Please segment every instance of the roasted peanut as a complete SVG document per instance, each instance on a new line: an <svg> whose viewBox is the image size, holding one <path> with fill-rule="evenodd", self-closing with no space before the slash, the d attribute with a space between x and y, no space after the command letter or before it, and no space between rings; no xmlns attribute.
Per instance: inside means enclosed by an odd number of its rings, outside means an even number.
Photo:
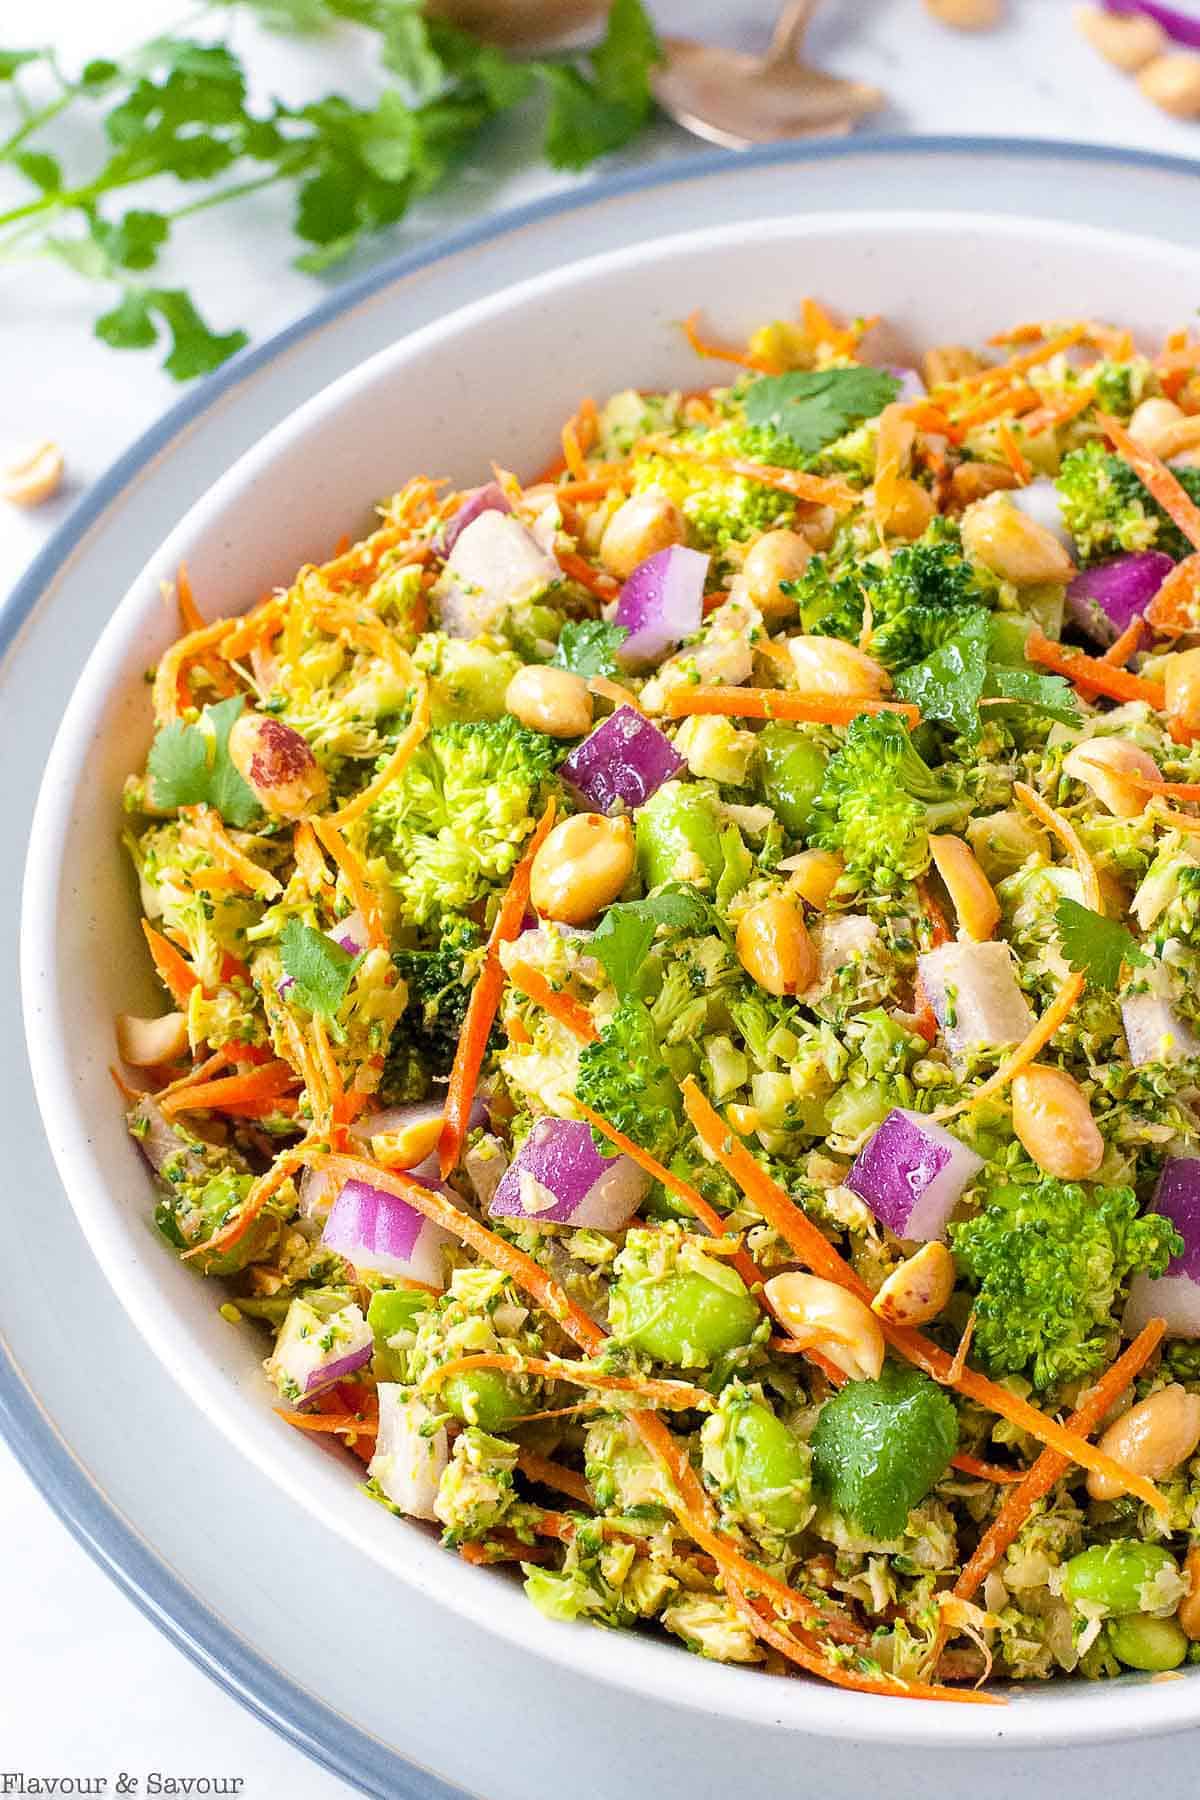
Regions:
<svg viewBox="0 0 1200 1800"><path fill-rule="evenodd" d="M954 469L949 482L950 501L955 508L964 508L994 492L1013 489L1018 485L1016 475L1004 465L968 461L960 464Z"/></svg>
<svg viewBox="0 0 1200 1800"><path fill-rule="evenodd" d="M777 529L765 533L752 544L744 560L742 574L746 597L769 619L784 617L795 611L795 600L781 589L781 582L795 580L802 574L813 553L809 540L799 532L787 529Z"/></svg>
<svg viewBox="0 0 1200 1800"><path fill-rule="evenodd" d="M1080 1180L1094 1175L1104 1158L1105 1144L1085 1096L1075 1079L1063 1069L1035 1063L1018 1073L1011 1084L1013 1130L1033 1161L1046 1173L1062 1180Z"/></svg>
<svg viewBox="0 0 1200 1800"><path fill-rule="evenodd" d="M982 30L994 27L1002 16L1003 0L925 0L926 10L939 22L961 30Z"/></svg>
<svg viewBox="0 0 1200 1800"><path fill-rule="evenodd" d="M950 1299L956 1279L956 1269L953 1256L945 1244L931 1240L891 1273L874 1296L870 1309L881 1319L904 1326L919 1326L932 1320L942 1312Z"/></svg>
<svg viewBox="0 0 1200 1800"><path fill-rule="evenodd" d="M189 1041L186 1015L181 1012L172 1012L158 1018L149 1019L133 1015L119 1014L116 1020L116 1033L119 1055L124 1062L135 1067L151 1067L173 1062L187 1051Z"/></svg>
<svg viewBox="0 0 1200 1800"><path fill-rule="evenodd" d="M1155 396L1140 402L1130 417L1128 428L1129 434L1139 445L1157 455L1163 453L1161 448L1185 416L1182 411L1173 401L1160 396Z"/></svg>
<svg viewBox="0 0 1200 1800"><path fill-rule="evenodd" d="M1131 775L1152 780L1159 777L1158 767L1148 752L1120 737L1087 739L1074 747L1063 760L1064 773L1087 786L1113 816L1133 818L1145 809L1146 795L1126 778Z"/></svg>
<svg viewBox="0 0 1200 1800"><path fill-rule="evenodd" d="M749 908L739 922L736 934L737 955L743 967L756 983L775 996L793 995L806 989L816 977L818 962L816 951L798 907L782 895L775 895Z"/></svg>
<svg viewBox="0 0 1200 1800"><path fill-rule="evenodd" d="M1072 12L1077 29L1104 58L1116 67L1130 73L1136 72L1161 52L1167 40L1161 26L1153 19L1145 15L1121 16L1092 5L1077 5Z"/></svg>
<svg viewBox="0 0 1200 1800"><path fill-rule="evenodd" d="M686 540L686 525L680 509L666 495L649 491L632 497L620 505L607 524L600 540L599 555L607 570L619 580L626 580L641 562L653 554Z"/></svg>
<svg viewBox="0 0 1200 1800"><path fill-rule="evenodd" d="M1166 700L1166 711L1182 725L1193 728L1200 727L1200 649L1191 649L1173 655L1167 663L1164 673L1164 684Z"/></svg>
<svg viewBox="0 0 1200 1800"><path fill-rule="evenodd" d="M970 846L963 839L949 835L932 835L929 840L931 856L951 898L961 931L973 940L982 941L991 937L1001 916L1001 907L992 887Z"/></svg>
<svg viewBox="0 0 1200 1800"><path fill-rule="evenodd" d="M911 542L922 536L937 510L931 493L912 478L902 477L897 481L895 493L884 520L884 529L889 536Z"/></svg>
<svg viewBox="0 0 1200 1800"><path fill-rule="evenodd" d="M996 492L968 507L962 517L962 542L968 557L1007 581L1019 586L1069 581L1075 572L1070 556L1054 534L1013 505L1006 495Z"/></svg>
<svg viewBox="0 0 1200 1800"><path fill-rule="evenodd" d="M0 480L0 495L11 503L23 507L33 507L50 498L60 487L64 470L64 459L58 446L48 439L5 469Z"/></svg>
<svg viewBox="0 0 1200 1800"><path fill-rule="evenodd" d="M799 689L808 694L843 698L878 697L891 687L890 677L884 667L854 645L835 637L797 636L787 641Z"/></svg>
<svg viewBox="0 0 1200 1800"><path fill-rule="evenodd" d="M1168 1474L1193 1455L1200 1441L1200 1398L1175 1382L1128 1409L1102 1434L1097 1447L1133 1474L1155 1479ZM1096 1471L1089 1471L1086 1484L1088 1493L1093 1499L1105 1501L1117 1498L1125 1488Z"/></svg>
<svg viewBox="0 0 1200 1800"><path fill-rule="evenodd" d="M228 741L230 759L265 810L284 818L297 818L314 809L327 793L328 781L303 734L278 719L251 711L241 713L233 724Z"/></svg>
<svg viewBox="0 0 1200 1800"><path fill-rule="evenodd" d="M886 1345L879 1322L864 1301L836 1283L806 1273L787 1272L769 1279L763 1291L771 1310L796 1343L818 1351L852 1380L877 1379L882 1369Z"/></svg>
<svg viewBox="0 0 1200 1800"><path fill-rule="evenodd" d="M1163 110L1179 118L1192 119L1200 116L1200 57L1187 50L1158 56L1144 65L1138 76L1138 84L1143 94Z"/></svg>
<svg viewBox="0 0 1200 1800"><path fill-rule="evenodd" d="M505 704L508 712L529 728L555 738L572 738L584 735L593 724L593 701L584 678L570 670L542 665L527 665L513 676L506 691Z"/></svg>
<svg viewBox="0 0 1200 1800"><path fill-rule="evenodd" d="M788 874L788 888L816 910L825 910L832 892L845 873L845 865L838 853L816 849L800 852Z"/></svg>
<svg viewBox="0 0 1200 1800"><path fill-rule="evenodd" d="M531 873L531 898L538 915L570 925L585 925L618 896L632 872L635 856L633 830L628 818L582 813L561 821L551 831L534 857Z"/></svg>

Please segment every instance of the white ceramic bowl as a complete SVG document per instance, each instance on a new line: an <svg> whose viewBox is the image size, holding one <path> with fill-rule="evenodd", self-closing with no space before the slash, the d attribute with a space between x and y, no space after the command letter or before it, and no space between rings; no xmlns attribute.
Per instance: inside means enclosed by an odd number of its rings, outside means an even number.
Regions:
<svg viewBox="0 0 1200 1800"><path fill-rule="evenodd" d="M1093 315L1127 323L1153 343L1192 314L1200 287L1200 255L1165 243L1045 222L948 214L866 214L757 221L596 258L466 307L373 358L307 404L237 463L176 527L113 614L71 698L47 770L32 834L23 919L23 981L30 1055L45 1128L80 1224L118 1295L151 1347L231 1442L313 1510L312 1574L319 1578L323 1530L343 1532L380 1566L486 1626L581 1672L713 1714L861 1741L1041 1745L1184 1727L1200 1722L1200 1674L1173 1681L1125 1678L1116 1689L1069 1684L1020 1693L1008 1709L904 1704L709 1664L650 1638L547 1624L504 1575L476 1570L440 1548L432 1535L365 1502L343 1453L295 1433L275 1417L260 1366L264 1341L250 1325L232 1329L217 1313L218 1294L169 1255L150 1227L151 1180L124 1126L110 1076L113 1014L162 1004L144 954L131 869L118 842L122 780L144 757L152 728L145 672L177 632L176 613L159 591L185 558L205 615L234 614L369 521L371 504L421 470L465 484L487 477L490 458L527 476L554 450L560 425L581 397L626 386L690 386L721 371L696 365L677 323L702 301L721 336L737 340L762 320L789 316L807 291L846 313L882 313L896 329L896 352L949 340L976 341L1023 318Z"/></svg>

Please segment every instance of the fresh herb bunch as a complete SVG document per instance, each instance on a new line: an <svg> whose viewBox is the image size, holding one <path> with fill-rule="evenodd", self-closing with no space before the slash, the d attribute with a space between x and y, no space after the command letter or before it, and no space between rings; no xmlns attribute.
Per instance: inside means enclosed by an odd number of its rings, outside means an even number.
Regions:
<svg viewBox="0 0 1200 1800"><path fill-rule="evenodd" d="M322 272L397 222L415 199L436 186L487 121L525 101L539 86L549 98L542 151L555 168L577 170L635 138L651 114L649 72L660 53L641 0L612 0L605 39L581 58L519 61L424 12L413 0L213 0L213 17L240 11L275 29L316 32L346 21L374 33L389 86L368 106L333 93L299 108L250 101L246 68L227 43L171 35L152 39L121 60L95 59L72 77L51 48L0 50L0 103L10 97L15 126L0 142L0 163L29 183L30 197L0 213L0 256L48 255L115 292L115 301L95 322L96 336L116 349L144 349L168 339L165 369L180 382L209 373L249 341L244 329L212 329L188 291L147 281L184 218L277 184L291 189L293 229L304 247L295 263L305 272ZM61 117L99 109L107 148L91 174L69 177L52 146L51 128ZM179 205L152 209L125 203L140 185L165 175L185 187Z"/></svg>

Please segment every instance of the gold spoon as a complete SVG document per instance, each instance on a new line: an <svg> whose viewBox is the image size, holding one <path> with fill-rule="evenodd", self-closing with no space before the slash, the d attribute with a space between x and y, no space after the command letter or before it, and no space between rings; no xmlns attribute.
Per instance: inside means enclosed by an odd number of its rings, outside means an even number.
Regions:
<svg viewBox="0 0 1200 1800"><path fill-rule="evenodd" d="M792 0L779 15L768 51L762 57L686 39L664 39L665 60L652 78L657 102L675 121L697 136L734 149L795 136L846 134L859 119L885 105L885 95L868 84L836 77L806 65L799 56L806 28L819 0Z"/></svg>

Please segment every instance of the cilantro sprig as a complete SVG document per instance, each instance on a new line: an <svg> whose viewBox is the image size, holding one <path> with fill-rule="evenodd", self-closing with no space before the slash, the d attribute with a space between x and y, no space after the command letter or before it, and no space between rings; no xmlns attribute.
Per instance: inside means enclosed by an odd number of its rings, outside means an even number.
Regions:
<svg viewBox="0 0 1200 1800"><path fill-rule="evenodd" d="M601 620L567 621L563 624L552 665L574 672L585 678L600 676L611 678L619 672L615 656L616 650L628 635L627 629Z"/></svg>
<svg viewBox="0 0 1200 1800"><path fill-rule="evenodd" d="M1057 904L1056 917L1063 954L1072 969L1085 975L1090 986L1113 992L1119 984L1122 967L1144 964L1150 960L1126 927L1067 897Z"/></svg>
<svg viewBox="0 0 1200 1800"><path fill-rule="evenodd" d="M1078 723L1078 706L1072 690L1063 678L994 661L991 652L992 623L987 609L977 608L966 614L960 628L925 659L896 673L895 688L901 698L918 706L923 718L946 724L969 743L978 742L984 719L980 703L986 699L993 703L987 709L988 715L1040 714L1065 723Z"/></svg>
<svg viewBox="0 0 1200 1800"><path fill-rule="evenodd" d="M641 0L613 0L604 39L591 52L552 61L514 61L498 49L426 13L417 0L209 0L213 21L244 12L270 28L315 35L349 23L374 37L384 90L363 104L333 93L299 108L254 100L248 70L227 43L174 35L156 37L120 60L100 58L69 75L51 48L0 49L0 164L25 181L28 196L0 214L0 255L49 255L110 294L93 327L101 341L117 349L165 348L164 369L179 382L209 373L249 341L243 328L212 325L187 289L143 278L157 269L188 216L274 186L290 193L300 269L315 273L335 265L396 224L415 200L438 184L488 121L520 105L539 87L548 99L542 151L555 168L577 169L630 141L652 114L649 71L661 53ZM105 148L90 171L66 166L90 114L98 114ZM128 199L154 180L155 207ZM13 129L4 137L4 109L11 110Z"/></svg>
<svg viewBox="0 0 1200 1800"><path fill-rule="evenodd" d="M590 949L601 963L621 999L634 990L651 945L661 925L679 931L701 932L711 927L714 909L701 895L684 891L665 890L640 901L612 904L591 938Z"/></svg>
<svg viewBox="0 0 1200 1800"><path fill-rule="evenodd" d="M766 429L787 440L804 454L816 453L858 423L875 416L897 397L901 383L885 370L863 366L845 366L816 371L799 371L760 378L749 387L744 401L747 424Z"/></svg>
<svg viewBox="0 0 1200 1800"><path fill-rule="evenodd" d="M252 824L261 812L255 796L234 765L228 751L228 741L233 724L244 706L244 696L238 695L204 709L197 724L170 723L157 732L147 759L148 797L155 811L167 813L184 806L205 804L213 807L227 824L240 829Z"/></svg>
<svg viewBox="0 0 1200 1800"><path fill-rule="evenodd" d="M281 950L284 972L292 984L289 995L312 1013L333 1022L344 1000L354 973L363 958L346 950L331 938L293 918L287 921L282 935Z"/></svg>

